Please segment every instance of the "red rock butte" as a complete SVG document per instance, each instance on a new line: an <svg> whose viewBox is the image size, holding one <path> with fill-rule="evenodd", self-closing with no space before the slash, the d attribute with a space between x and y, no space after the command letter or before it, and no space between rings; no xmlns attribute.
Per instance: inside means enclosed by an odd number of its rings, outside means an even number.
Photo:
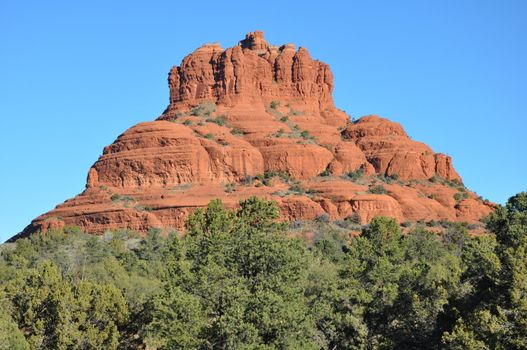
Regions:
<svg viewBox="0 0 527 350"><path fill-rule="evenodd" d="M254 195L277 201L284 220L311 220L323 216L332 220L354 217L364 223L379 215L391 216L400 222L440 220L475 222L492 211L493 206L464 187L450 157L434 151L423 143L412 140L399 124L377 116L365 116L354 122L335 106L332 98L333 78L329 65L313 59L305 48L296 49L294 45L271 46L267 43L261 31L248 34L237 46L223 50L218 44L206 44L187 56L169 71L170 102L164 113L156 120L138 124L127 130L108 146L89 171L85 191L35 219L18 237L68 225L78 226L86 232L99 234L109 229L125 228L144 232L154 227L182 229L189 213L218 197L229 207L235 207L240 200Z"/></svg>

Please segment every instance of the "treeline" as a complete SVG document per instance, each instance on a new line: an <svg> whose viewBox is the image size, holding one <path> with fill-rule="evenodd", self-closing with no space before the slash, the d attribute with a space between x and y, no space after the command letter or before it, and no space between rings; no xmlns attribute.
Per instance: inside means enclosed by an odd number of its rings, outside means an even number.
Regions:
<svg viewBox="0 0 527 350"><path fill-rule="evenodd" d="M519 193L487 219L488 235L471 238L461 225L453 225L441 236L420 227L405 235L393 219L379 217L363 228L361 236L351 240L329 229L309 242L291 235L286 224L278 222L278 209L274 203L253 198L243 201L237 211L225 210L220 201L212 201L206 210L198 210L188 219L185 237L173 234L164 239L155 229L144 240L127 231L120 231L98 237L83 234L74 228L34 236L1 247L0 272L0 349L372 349L527 349L527 193ZM318 222L320 230L324 231L327 224Z"/></svg>

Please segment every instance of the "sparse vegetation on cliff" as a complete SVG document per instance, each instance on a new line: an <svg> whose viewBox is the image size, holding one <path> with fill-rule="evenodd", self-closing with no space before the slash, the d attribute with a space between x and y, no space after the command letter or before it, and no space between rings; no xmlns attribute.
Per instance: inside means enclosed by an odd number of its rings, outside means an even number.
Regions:
<svg viewBox="0 0 527 350"><path fill-rule="evenodd" d="M364 176L364 171L362 168L351 172L348 172L345 176L345 178L350 180L352 181L356 181L360 179Z"/></svg>
<svg viewBox="0 0 527 350"><path fill-rule="evenodd" d="M204 103L200 104L192 109L190 114L193 116L204 117L208 117L214 112L216 108L216 104L212 102L207 102L209 103Z"/></svg>
<svg viewBox="0 0 527 350"><path fill-rule="evenodd" d="M385 188L381 185L375 185L370 188L368 192L374 194L386 194L387 192Z"/></svg>
<svg viewBox="0 0 527 350"><path fill-rule="evenodd" d="M234 135L243 135L246 133L241 129L237 128L233 128L232 130L231 128L231 134Z"/></svg>

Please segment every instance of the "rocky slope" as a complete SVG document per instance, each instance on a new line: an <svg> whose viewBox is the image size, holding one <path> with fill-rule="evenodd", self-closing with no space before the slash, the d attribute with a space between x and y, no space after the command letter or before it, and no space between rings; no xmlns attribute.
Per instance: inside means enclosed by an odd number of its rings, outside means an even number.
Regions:
<svg viewBox="0 0 527 350"><path fill-rule="evenodd" d="M66 225L75 225L90 233L101 233L108 229L123 228L145 231L152 227L166 227L181 228L189 212L206 205L212 198L220 198L229 206L235 206L240 199L255 195L276 200L286 220L311 220L322 216L334 220L352 217L364 223L378 215L386 215L396 218L399 222L439 220L474 222L492 211L492 204L482 200L463 186L449 156L433 152L427 145L410 139L400 124L375 116L367 116L352 122L346 114L335 107L332 99L333 79L329 65L312 59L305 48L296 49L291 43L280 47L268 45L261 32L249 33L237 46L224 50L217 44L203 46L184 58L180 66L173 67L169 72L170 104L157 120L138 124L127 130L108 146L89 171L86 188L82 193L35 219L20 235Z"/></svg>

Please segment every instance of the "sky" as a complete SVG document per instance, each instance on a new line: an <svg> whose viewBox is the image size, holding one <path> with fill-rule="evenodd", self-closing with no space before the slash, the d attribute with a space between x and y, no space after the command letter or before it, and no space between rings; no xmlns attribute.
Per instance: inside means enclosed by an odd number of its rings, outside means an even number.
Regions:
<svg viewBox="0 0 527 350"><path fill-rule="evenodd" d="M401 123L412 138L426 143L436 151L450 155L466 186L494 202L503 203L515 193L527 190L525 151L527 142L527 2L510 0L362 1L187 1L16 1L0 0L0 242L20 231L34 218L84 190L87 171L101 154L103 147L113 142L118 135L136 123L156 119L168 104L167 74L171 67L180 63L183 57L204 43L220 42L224 48L235 45L249 31L264 30L267 42L278 45L290 42L308 48L312 57L328 63L335 77L334 97L336 105L354 118L374 113Z"/></svg>

